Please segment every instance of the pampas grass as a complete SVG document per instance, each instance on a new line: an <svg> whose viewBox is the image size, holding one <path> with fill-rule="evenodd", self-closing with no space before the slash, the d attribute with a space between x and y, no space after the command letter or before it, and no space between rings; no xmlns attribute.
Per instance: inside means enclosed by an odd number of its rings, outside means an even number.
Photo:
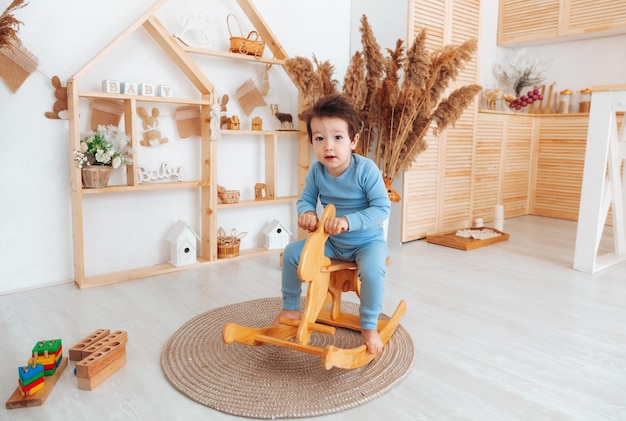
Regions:
<svg viewBox="0 0 626 421"><path fill-rule="evenodd" d="M22 22L16 19L12 14L13 12L26 6L29 3L24 3L24 0L13 0L11 4L7 8L0 16L0 49L9 46L12 41L19 43L17 33Z"/></svg>
<svg viewBox="0 0 626 421"><path fill-rule="evenodd" d="M393 49L387 49L384 56L365 15L361 19L362 51L357 51L353 56L344 78L342 94L351 100L363 123L360 145L360 153L371 157L381 169L383 176L392 182L414 162L417 156L427 148L424 138L431 126L435 136L454 124L482 89L479 85L471 84L454 90L445 96L450 82L455 80L476 51L477 45L475 38L458 45L444 47L430 53L425 49L426 31L422 30L407 50L402 40L398 40ZM308 104L336 90L336 84L327 82L333 80L330 72L334 69L327 62L319 63L314 57L314 63L302 56L286 60L286 70Z"/></svg>

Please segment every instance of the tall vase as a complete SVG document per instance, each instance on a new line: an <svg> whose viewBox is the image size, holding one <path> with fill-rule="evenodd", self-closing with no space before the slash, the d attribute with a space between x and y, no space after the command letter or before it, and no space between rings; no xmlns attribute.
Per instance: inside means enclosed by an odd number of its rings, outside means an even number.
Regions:
<svg viewBox="0 0 626 421"><path fill-rule="evenodd" d="M92 165L83 167L81 171L83 187L86 188L102 188L107 186L109 178L112 168L111 166L96 166Z"/></svg>

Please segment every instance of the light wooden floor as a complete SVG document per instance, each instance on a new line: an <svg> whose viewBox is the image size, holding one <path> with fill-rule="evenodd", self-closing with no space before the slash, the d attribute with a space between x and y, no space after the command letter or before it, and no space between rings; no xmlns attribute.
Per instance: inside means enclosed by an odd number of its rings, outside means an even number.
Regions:
<svg viewBox="0 0 626 421"><path fill-rule="evenodd" d="M576 223L568 221L528 216L506 220L505 230L511 234L510 241L466 252L417 241L392 247L384 309L389 315L400 299L407 299L408 310L401 323L413 337L416 354L413 370L399 386L368 404L320 419L340 420L626 420L626 262L593 275L572 271ZM187 320L211 308L262 297L279 296L280 280L277 253L212 265L168 275L80 291L70 284L0 296L0 380L0 397L6 401L16 387L17 367L24 363L33 344L38 340L60 337L67 348L98 328L128 330L127 365L94 391L78 391L71 363L43 407L10 410L0 409L0 420L226 420L234 418L193 402L171 387L161 372L159 360L162 347L169 336Z"/></svg>

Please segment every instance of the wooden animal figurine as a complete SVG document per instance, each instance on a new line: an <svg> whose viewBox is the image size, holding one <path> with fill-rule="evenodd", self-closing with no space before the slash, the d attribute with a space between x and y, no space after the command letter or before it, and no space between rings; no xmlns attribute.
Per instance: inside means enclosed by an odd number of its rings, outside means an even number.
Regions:
<svg viewBox="0 0 626 421"><path fill-rule="evenodd" d="M223 128L223 126L227 125L228 123L227 108L227 104L229 100L229 96L225 94L222 97L221 101L218 101L218 102L220 106L220 127Z"/></svg>
<svg viewBox="0 0 626 421"><path fill-rule="evenodd" d="M56 99L53 105L53 112L45 112L45 117L52 119L68 119L68 106L67 87L62 86L61 82L59 77L55 75L51 79L51 85L55 88L54 95Z"/></svg>
<svg viewBox="0 0 626 421"><path fill-rule="evenodd" d="M278 326L273 326L257 328L245 327L231 323L224 326L222 336L224 343L229 344L235 342L251 345L271 344L320 356L325 370L334 367L351 369L361 367L374 359L375 355L368 353L365 344L352 348L339 348L331 344L323 348L309 344L311 333L316 332L333 335L336 331L336 326L360 331L358 315L341 313L341 293L354 291L360 297L360 280L358 276L358 268L355 263L329 259L323 252L328 235L324 230L324 224L327 219L335 216L335 206L329 203L325 208L317 229L307 239L302 251L298 268L298 275L303 283L308 283L305 306L300 320L281 318ZM379 320L378 329L384 346L388 343L406 309L406 302L402 300L388 321Z"/></svg>
<svg viewBox="0 0 626 421"><path fill-rule="evenodd" d="M278 104L270 104L270 108L273 115L280 121L281 125L281 129L288 129L293 130L294 127L292 115L287 113L280 113L279 111Z"/></svg>
<svg viewBox="0 0 626 421"><path fill-rule="evenodd" d="M156 146L168 142L168 139L161 136L161 132L158 130L159 122L158 123L159 112L158 108L152 108L152 112L150 116L144 107L137 107L137 112L142 120L143 134L143 139L139 142L143 146Z"/></svg>

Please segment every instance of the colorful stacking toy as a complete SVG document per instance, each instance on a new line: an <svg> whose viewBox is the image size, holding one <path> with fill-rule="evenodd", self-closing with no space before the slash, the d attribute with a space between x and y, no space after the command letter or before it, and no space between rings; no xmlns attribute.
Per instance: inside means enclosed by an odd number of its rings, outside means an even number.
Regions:
<svg viewBox="0 0 626 421"><path fill-rule="evenodd" d="M44 366L41 364L34 364L21 367L18 368L19 378L18 383L19 389L23 396L30 396L44 388Z"/></svg>
<svg viewBox="0 0 626 421"><path fill-rule="evenodd" d="M32 356L29 360L28 364L31 365L34 363L43 365L44 369L44 376L49 376L54 374L62 359L62 346L61 339L53 339L55 340L40 341L32 349Z"/></svg>
<svg viewBox="0 0 626 421"><path fill-rule="evenodd" d="M18 368L18 386L5 404L6 409L12 409L43 405L63 371L67 364L67 359L64 359L62 353L62 343L61 339L52 339L37 342L32 349L32 355L28 360L27 364Z"/></svg>

